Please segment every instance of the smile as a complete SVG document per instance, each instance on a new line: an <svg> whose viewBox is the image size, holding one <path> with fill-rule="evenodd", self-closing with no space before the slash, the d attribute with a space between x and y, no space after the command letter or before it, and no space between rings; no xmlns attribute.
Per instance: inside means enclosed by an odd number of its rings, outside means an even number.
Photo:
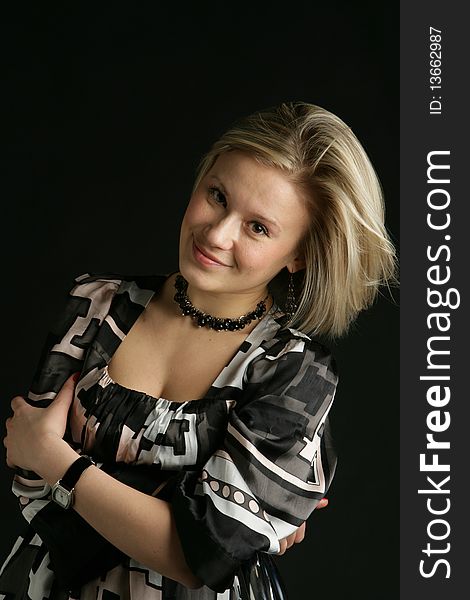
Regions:
<svg viewBox="0 0 470 600"><path fill-rule="evenodd" d="M193 242L193 254L196 260L200 263L207 266L225 266L223 267L229 266L219 261L214 257L209 256L204 252Z"/></svg>

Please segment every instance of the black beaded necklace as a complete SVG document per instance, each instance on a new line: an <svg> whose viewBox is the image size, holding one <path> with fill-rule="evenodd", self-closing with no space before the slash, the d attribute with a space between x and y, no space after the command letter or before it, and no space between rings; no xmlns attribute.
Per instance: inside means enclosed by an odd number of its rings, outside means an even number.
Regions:
<svg viewBox="0 0 470 600"><path fill-rule="evenodd" d="M256 309L236 319L226 318L219 318L203 312L193 306L186 293L188 284L184 277L178 274L175 280L175 286L176 292L174 299L178 304L181 309L183 316L189 316L196 322L199 327L208 327L218 331L234 331L241 330L255 319L260 319L266 311L266 300L269 296L269 293L265 299L258 303Z"/></svg>

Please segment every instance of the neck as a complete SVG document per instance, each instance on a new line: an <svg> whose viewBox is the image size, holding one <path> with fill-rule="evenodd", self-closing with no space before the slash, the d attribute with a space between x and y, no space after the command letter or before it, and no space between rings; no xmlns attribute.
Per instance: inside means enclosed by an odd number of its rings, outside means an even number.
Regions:
<svg viewBox="0 0 470 600"><path fill-rule="evenodd" d="M187 295L193 305L200 310L215 317L236 319L254 310L260 301L264 301L267 311L272 307L272 300L267 290L256 293L239 293L235 294L225 293L220 294L218 293L204 292L194 289L188 284Z"/></svg>
<svg viewBox="0 0 470 600"><path fill-rule="evenodd" d="M184 279L176 274L167 279L164 294L168 306L171 307L171 312L179 319L182 313L188 315L194 315L188 319L197 323L206 321L208 328L221 330L221 322L216 323L215 319L234 321L230 324L224 322L223 328L230 331L235 331L242 329L248 332L272 307L273 301L267 289L248 294L222 294L208 293L200 294L198 289L191 288ZM205 316L209 317L207 322Z"/></svg>

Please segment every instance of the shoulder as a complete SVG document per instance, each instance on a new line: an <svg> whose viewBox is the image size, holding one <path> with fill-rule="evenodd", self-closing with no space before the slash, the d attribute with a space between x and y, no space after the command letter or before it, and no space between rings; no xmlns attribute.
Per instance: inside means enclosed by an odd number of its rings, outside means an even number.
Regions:
<svg viewBox="0 0 470 600"><path fill-rule="evenodd" d="M269 340L265 340L260 346L260 352L254 361L268 363L290 365L296 364L306 366L311 365L323 370L328 370L332 376L337 376L337 365L330 349L324 344L315 338L297 329L280 327Z"/></svg>
<svg viewBox="0 0 470 600"><path fill-rule="evenodd" d="M268 454L284 454L292 445L288 440L299 440L307 436L309 440L313 440L316 431L324 432L321 426L325 422L336 393L338 378L335 361L330 350L323 344L302 332L291 329L280 329L270 340L263 343L261 351L250 363L246 371L243 391L232 411L231 419L232 426L246 437L255 439L255 445L259 448L260 443ZM280 441L282 448L273 447Z"/></svg>
<svg viewBox="0 0 470 600"><path fill-rule="evenodd" d="M166 279L168 275L159 274L155 275L132 275L109 272L101 273L86 273L79 275L73 279L74 286L84 286L90 284L101 284L101 286L113 286L117 288L121 286L126 287L133 285L142 289L158 289L158 286Z"/></svg>
<svg viewBox="0 0 470 600"><path fill-rule="evenodd" d="M257 354L247 367L245 374L244 397L245 402L249 402L255 398L269 399L270 402L277 398L289 396L303 402L310 402L313 396L318 397L333 398L338 381L338 376L336 363L329 348L315 339L298 330L286 328L280 329L268 340L261 344Z"/></svg>
<svg viewBox="0 0 470 600"><path fill-rule="evenodd" d="M124 312L141 311L166 279L166 275L128 275L117 273L105 272L103 273L84 273L73 278L72 285L68 287L64 308L58 321L69 321L79 317L86 320L95 319L101 322L109 312L115 310L123 313L123 307L127 307Z"/></svg>
<svg viewBox="0 0 470 600"><path fill-rule="evenodd" d="M74 296L79 296L91 300L97 300L101 297L111 297L117 294L125 294L138 304L143 302L163 285L167 275L132 275L108 272L101 273L86 273L79 275L73 279L73 283L69 295Z"/></svg>

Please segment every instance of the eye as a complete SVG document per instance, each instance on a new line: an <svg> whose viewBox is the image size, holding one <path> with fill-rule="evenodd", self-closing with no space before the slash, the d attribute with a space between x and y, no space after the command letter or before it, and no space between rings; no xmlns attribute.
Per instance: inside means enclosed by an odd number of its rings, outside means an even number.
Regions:
<svg viewBox="0 0 470 600"><path fill-rule="evenodd" d="M253 222L252 225L252 229L254 233L259 235L260 234L264 235L269 236L269 233L266 227L262 224L258 222Z"/></svg>
<svg viewBox="0 0 470 600"><path fill-rule="evenodd" d="M225 194L216 186L210 186L208 189L208 194L211 199L216 203L225 207L227 206L227 202ZM251 231L258 237L262 235L269 237L269 232L267 228L261 223L256 221L250 222Z"/></svg>
<svg viewBox="0 0 470 600"><path fill-rule="evenodd" d="M210 187L209 186L208 192L209 190L209 195L216 203L221 204L225 206L226 204L226 198L225 196L218 187L214 186Z"/></svg>

